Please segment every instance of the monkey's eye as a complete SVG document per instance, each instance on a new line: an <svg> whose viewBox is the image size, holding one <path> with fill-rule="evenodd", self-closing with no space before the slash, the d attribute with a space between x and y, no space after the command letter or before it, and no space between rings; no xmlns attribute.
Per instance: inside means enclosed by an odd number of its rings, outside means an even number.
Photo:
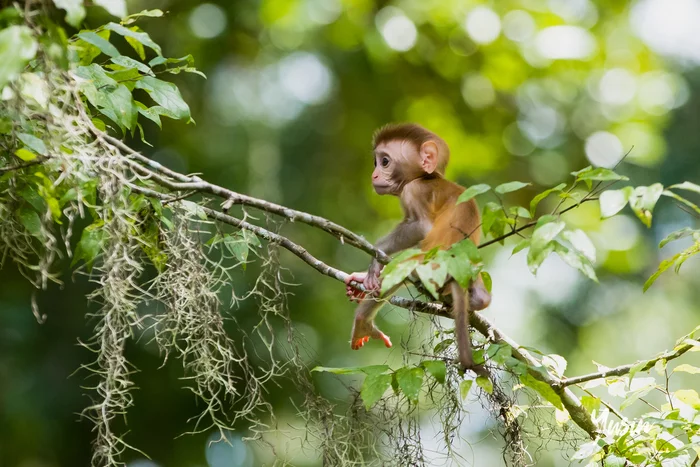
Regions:
<svg viewBox="0 0 700 467"><path fill-rule="evenodd" d="M381 161L381 166L383 167L387 167L389 164L389 158L385 157L383 157Z"/></svg>

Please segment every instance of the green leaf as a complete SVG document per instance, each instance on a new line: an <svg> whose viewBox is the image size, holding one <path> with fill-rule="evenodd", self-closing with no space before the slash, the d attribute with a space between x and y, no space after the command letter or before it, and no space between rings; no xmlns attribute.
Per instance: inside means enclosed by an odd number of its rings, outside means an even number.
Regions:
<svg viewBox="0 0 700 467"><path fill-rule="evenodd" d="M556 215L547 214L540 216L537 220L537 222L535 228L538 228L548 223L556 221L559 219Z"/></svg>
<svg viewBox="0 0 700 467"><path fill-rule="evenodd" d="M486 192L491 189L489 185L483 184L479 184L468 187L458 198L456 204L459 204L468 201L478 195Z"/></svg>
<svg viewBox="0 0 700 467"><path fill-rule="evenodd" d="M555 391L546 383L537 379L529 373L520 376L520 380L522 384L535 390L546 400L560 410L564 410L561 400Z"/></svg>
<svg viewBox="0 0 700 467"><path fill-rule="evenodd" d="M249 250L247 242L239 235L225 235L223 240L224 244L231 253L235 256L238 261L242 262L246 262Z"/></svg>
<svg viewBox="0 0 700 467"><path fill-rule="evenodd" d="M595 411L598 412L600 408L601 404L601 400L594 396L587 395L583 395L580 400L583 407L587 412L591 414Z"/></svg>
<svg viewBox="0 0 700 467"><path fill-rule="evenodd" d="M604 467L624 467L628 464L626 458L615 455L610 453L604 460Z"/></svg>
<svg viewBox="0 0 700 467"><path fill-rule="evenodd" d="M207 220L207 215L203 208L198 204L194 202L187 200L182 200L181 203L187 214L191 216L196 217L202 220Z"/></svg>
<svg viewBox="0 0 700 467"><path fill-rule="evenodd" d="M398 385L401 390L412 403L417 403L420 390L423 382L424 371L421 367L409 368L404 367L396 371L396 378Z"/></svg>
<svg viewBox="0 0 700 467"><path fill-rule="evenodd" d="M649 186L642 186L636 187L629 200L630 206L638 217L647 227L651 227L652 213L655 206L664 189L662 184L658 183Z"/></svg>
<svg viewBox="0 0 700 467"><path fill-rule="evenodd" d="M692 374L700 374L700 368L695 367L688 364L681 364L674 368L673 372L684 372Z"/></svg>
<svg viewBox="0 0 700 467"><path fill-rule="evenodd" d="M382 277L381 292L384 293L396 285L399 284L406 279L420 263L420 261L416 259L404 260L402 261L398 259L393 260L386 266L382 272ZM391 265L393 267L387 271L386 271Z"/></svg>
<svg viewBox="0 0 700 467"><path fill-rule="evenodd" d="M448 268L446 264L432 261L426 264L420 264L415 269L422 283L435 299L439 299L439 295L437 290L443 286L447 278L448 272Z"/></svg>
<svg viewBox="0 0 700 467"><path fill-rule="evenodd" d="M434 350L434 354L438 354L442 352L446 349L450 347L454 342L454 340L452 339L445 339L435 345Z"/></svg>
<svg viewBox="0 0 700 467"><path fill-rule="evenodd" d="M462 287L466 288L472 280L476 279L477 275L481 269L481 256L475 244L469 239L465 239L455 244L448 250L438 252L437 259L446 264L449 275L457 281Z"/></svg>
<svg viewBox="0 0 700 467"><path fill-rule="evenodd" d="M127 16L127 8L125 0L93 0L94 4L102 7L109 13L114 16L121 18Z"/></svg>
<svg viewBox="0 0 700 467"><path fill-rule="evenodd" d="M518 217L529 219L531 218L531 214L528 210L521 206L513 206L509 208L509 212L513 217L517 216Z"/></svg>
<svg viewBox="0 0 700 467"><path fill-rule="evenodd" d="M548 189L537 195L531 200L530 205L530 212L532 216L534 216L538 205L541 201L554 192L560 192L566 187L566 183L561 183L555 187Z"/></svg>
<svg viewBox="0 0 700 467"><path fill-rule="evenodd" d="M485 287L488 292L491 293L492 289L492 279L489 273L485 271L480 272Z"/></svg>
<svg viewBox="0 0 700 467"><path fill-rule="evenodd" d="M368 410L379 400L390 386L392 381L392 376L388 374L369 374L364 381L360 393L365 406Z"/></svg>
<svg viewBox="0 0 700 467"><path fill-rule="evenodd" d="M34 38L30 29L25 26L19 26L13 25L0 30L0 89L19 75L29 61L34 58L38 48L37 42Z"/></svg>
<svg viewBox="0 0 700 467"><path fill-rule="evenodd" d="M634 187L625 187L618 190L609 190L604 192L600 195L599 202L602 218L607 218L613 216L622 210L627 204L634 191Z"/></svg>
<svg viewBox="0 0 700 467"><path fill-rule="evenodd" d="M601 444L602 440L596 440L585 443L580 446L578 451L570 458L573 460L582 460L587 459L602 451L605 444Z"/></svg>
<svg viewBox="0 0 700 467"><path fill-rule="evenodd" d="M675 269L677 273L684 262L689 258L700 252L700 243L695 243L685 250L677 254L672 257L661 262L656 272L645 282L643 290L646 291L656 280L664 272L671 266L675 264Z"/></svg>
<svg viewBox="0 0 700 467"><path fill-rule="evenodd" d="M162 53L161 47L151 39L147 33L139 31L135 28L127 28L119 24L113 23L108 23L105 28L123 36L127 39L132 39L143 45L152 49L160 56Z"/></svg>
<svg viewBox="0 0 700 467"><path fill-rule="evenodd" d="M665 359L658 359L654 365L654 368L658 375L663 376L665 376L666 372L667 360Z"/></svg>
<svg viewBox="0 0 700 467"><path fill-rule="evenodd" d="M449 248L448 253L453 255L457 258L462 260L474 262L481 262L482 260L481 255L478 248L472 240L468 238L454 244Z"/></svg>
<svg viewBox="0 0 700 467"><path fill-rule="evenodd" d="M590 262L594 262L596 258L596 249L592 242L583 230L579 229L568 231L562 232L561 237L572 245L575 249L586 257Z"/></svg>
<svg viewBox="0 0 700 467"><path fill-rule="evenodd" d="M624 410L630 406L639 399L644 397L648 394L659 386L653 385L647 386L634 391L632 393L628 394L626 398L621 402L620 406L620 410Z"/></svg>
<svg viewBox="0 0 700 467"><path fill-rule="evenodd" d="M426 360L421 362L421 366L437 380L441 384L445 384L446 376L446 366L444 361L440 360Z"/></svg>
<svg viewBox="0 0 700 467"><path fill-rule="evenodd" d="M482 228L484 232L490 234L493 238L497 238L503 235L507 224L506 221L506 214L502 206L493 202L485 203L482 213Z"/></svg>
<svg viewBox="0 0 700 467"><path fill-rule="evenodd" d="M529 247L530 243L530 238L526 238L522 240L513 248L511 255L514 255L519 252L528 247Z"/></svg>
<svg viewBox="0 0 700 467"><path fill-rule="evenodd" d="M675 255L671 258L665 260L661 262L656 272L651 276L649 278L645 283L643 287L643 291L646 292L653 283L657 280L659 276L675 263L676 260L680 258L680 253Z"/></svg>
<svg viewBox="0 0 700 467"><path fill-rule="evenodd" d="M689 389L682 389L674 392L673 396L680 401L692 407L697 410L700 410L700 398L695 390Z"/></svg>
<svg viewBox="0 0 700 467"><path fill-rule="evenodd" d="M600 167L596 168L588 167L578 172L573 172L572 175L575 175L577 181L584 181L588 180L593 181L621 181L628 180L628 177L619 175L612 170Z"/></svg>
<svg viewBox="0 0 700 467"><path fill-rule="evenodd" d="M700 185L686 181L679 184L672 185L668 188L673 188L685 190L694 192L700 194Z"/></svg>
<svg viewBox="0 0 700 467"><path fill-rule="evenodd" d="M669 190L663 190L662 195L673 198L674 199L687 206L691 209L698 215L700 216L700 208L696 204L677 194Z"/></svg>
<svg viewBox="0 0 700 467"><path fill-rule="evenodd" d="M186 119L191 120L189 107L182 98L178 89L174 84L157 79L157 78L146 76L136 83L136 88L143 89L148 92L152 99L164 108L171 112L173 116L178 119Z"/></svg>
<svg viewBox="0 0 700 467"><path fill-rule="evenodd" d="M694 236L696 241L700 241L697 237L700 236L700 230L692 229L688 227L683 228L683 229L673 232L663 239L659 244L659 248L663 248L667 244L672 241L674 241L690 236Z"/></svg>
<svg viewBox="0 0 700 467"><path fill-rule="evenodd" d="M27 230L32 236L42 239L43 237L42 229L42 225L41 221L37 212L30 208L25 205L18 212L18 216L21 223Z"/></svg>
<svg viewBox="0 0 700 467"><path fill-rule="evenodd" d="M248 245L254 247L258 247L258 248L262 247L260 240L256 234L248 230L240 230L241 234L244 239Z"/></svg>
<svg viewBox="0 0 700 467"><path fill-rule="evenodd" d="M635 363L630 370L628 374L628 387L630 387L634 378L635 375L640 371L648 364L648 360L643 360Z"/></svg>
<svg viewBox="0 0 700 467"><path fill-rule="evenodd" d="M493 190L500 194L504 194L516 191L531 185L531 183L526 183L517 181L513 181L499 185Z"/></svg>
<svg viewBox="0 0 700 467"><path fill-rule="evenodd" d="M121 55L114 45L113 45L106 39L100 36L92 31L84 31L77 35L80 39L96 47L103 53L111 57L116 57Z"/></svg>
<svg viewBox="0 0 700 467"><path fill-rule="evenodd" d="M535 274L542 263L551 252L556 248L552 243L553 241L565 227L564 222L549 222L540 226L535 229L530 240L530 248L528 252L527 262L531 272Z"/></svg>
<svg viewBox="0 0 700 467"><path fill-rule="evenodd" d="M37 137L33 135L25 133L17 133L17 136L24 144L35 152L43 156L47 156L48 151L43 141Z"/></svg>
<svg viewBox="0 0 700 467"><path fill-rule="evenodd" d="M575 250L555 242L553 251L557 253L564 262L571 267L580 271L590 279L596 282L598 281L594 268L589 259L581 253Z"/></svg>
<svg viewBox="0 0 700 467"><path fill-rule="evenodd" d="M369 365L371 366L353 367L337 368L331 367L327 367L317 366L310 371L317 372L327 372L340 375L349 374L356 374L363 373L369 375L381 374L385 373L390 370L389 366L385 365Z"/></svg>
<svg viewBox="0 0 700 467"><path fill-rule="evenodd" d="M134 101L139 113L150 120L157 124L160 129L162 126L160 118L160 114L157 109L163 109L159 106L154 106L149 108L144 104L140 102Z"/></svg>
<svg viewBox="0 0 700 467"><path fill-rule="evenodd" d="M78 242L71 265L72 266L76 264L79 260L84 260L89 271L90 270L95 259L100 252L106 240L105 231L102 229L103 225L103 221L97 221L83 230L80 241Z"/></svg>
<svg viewBox="0 0 700 467"><path fill-rule="evenodd" d="M19 189L19 193L21 197L31 205L37 212L41 213L45 212L47 208L46 203L44 199L33 186L27 185Z"/></svg>
<svg viewBox="0 0 700 467"><path fill-rule="evenodd" d="M567 367L567 362L565 358L557 354L547 354L542 359L542 364L557 376L563 376Z"/></svg>
<svg viewBox="0 0 700 467"><path fill-rule="evenodd" d="M122 129L132 129L136 121L137 109L133 102L131 92L123 85L118 83L113 79L97 64L78 67L74 74L85 81L78 83L81 91L92 105L104 115L112 120Z"/></svg>
<svg viewBox="0 0 700 467"><path fill-rule="evenodd" d="M82 0L52 0L57 7L66 11L66 15L65 19L67 23L74 27L78 28L85 17L86 12Z"/></svg>
<svg viewBox="0 0 700 467"><path fill-rule="evenodd" d="M122 24L130 24L142 17L163 17L163 11L158 9L154 9L152 10L144 10L138 13L132 14L128 16L122 20Z"/></svg>
<svg viewBox="0 0 700 467"><path fill-rule="evenodd" d="M465 400L468 396L470 390L472 386L474 381L472 380L463 380L460 384L460 395L462 400Z"/></svg>
<svg viewBox="0 0 700 467"><path fill-rule="evenodd" d="M145 64L132 58L120 55L116 57L111 58L111 62L126 68L134 68L143 73L147 75L152 75L153 73L151 69Z"/></svg>
<svg viewBox="0 0 700 467"><path fill-rule="evenodd" d="M27 162L36 159L38 156L32 152L26 149L22 148L21 148L16 151L15 150L15 155L22 160Z"/></svg>
<svg viewBox="0 0 700 467"><path fill-rule="evenodd" d="M487 377L483 376L478 376L476 379L476 384L488 394L492 394L493 392L493 384L491 380Z"/></svg>

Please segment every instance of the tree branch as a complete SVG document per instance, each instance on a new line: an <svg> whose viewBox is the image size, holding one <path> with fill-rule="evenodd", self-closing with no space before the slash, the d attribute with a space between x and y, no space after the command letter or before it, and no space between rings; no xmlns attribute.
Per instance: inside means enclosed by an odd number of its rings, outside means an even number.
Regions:
<svg viewBox="0 0 700 467"><path fill-rule="evenodd" d="M629 373L638 363L624 365L601 372L592 373L584 375L562 379L560 382L561 387L566 387L572 385L579 384L594 380L615 376L621 376ZM647 371L654 367L657 362L661 360L669 361L678 358L693 348L694 344L682 344L677 346L674 350L663 353L647 361L645 365L641 367L638 371Z"/></svg>
<svg viewBox="0 0 700 467"><path fill-rule="evenodd" d="M4 167L0 167L0 174L25 168L41 164L47 160L48 160L48 157L39 156L31 161L13 166Z"/></svg>
<svg viewBox="0 0 700 467"><path fill-rule="evenodd" d="M181 174L165 167L161 164L151 160L130 148L119 140L103 133L95 127L93 132L100 135L107 142L116 146L140 163L131 161L130 166L143 177L171 190L179 191L184 190L212 194L226 200L226 205L242 204L281 216L293 222L298 221L321 229L336 237L343 243L347 243L371 255L384 264L388 263L390 258L363 237L356 234L348 229L321 217L304 212L288 208L284 206L235 192L231 190L205 181L196 175L190 176ZM145 163L148 167L141 165Z"/></svg>
<svg viewBox="0 0 700 467"><path fill-rule="evenodd" d="M561 385L561 381L548 373L536 371L533 367L542 366L529 352L495 326L481 314L470 312L471 325L492 342L506 344L511 347L513 357L527 364L530 372L533 376L551 386L559 395L564 406L569 412L573 421L593 438L598 435L599 429L589 414L582 406L579 400L572 392ZM212 219L249 231L266 240L280 245L322 274L342 282L347 278L348 274L331 266L326 264L309 253L306 249L285 237L227 214L222 213L207 207L202 207L207 216ZM393 296L386 301L396 306L415 311L451 318L450 307L443 302L428 302ZM162 199L168 199L167 195L148 189L131 185L132 190L148 196L153 196ZM351 283L360 290L366 291L360 283Z"/></svg>

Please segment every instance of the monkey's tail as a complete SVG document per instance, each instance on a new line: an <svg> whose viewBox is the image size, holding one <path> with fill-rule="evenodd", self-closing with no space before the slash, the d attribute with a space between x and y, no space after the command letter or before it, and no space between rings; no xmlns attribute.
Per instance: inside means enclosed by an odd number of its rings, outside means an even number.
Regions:
<svg viewBox="0 0 700 467"><path fill-rule="evenodd" d="M468 290L463 289L455 280L451 280L449 284L453 302L453 315L455 326L455 338L457 345L459 361L463 368L468 369L473 369L474 365L469 328L469 317L467 305L469 303Z"/></svg>

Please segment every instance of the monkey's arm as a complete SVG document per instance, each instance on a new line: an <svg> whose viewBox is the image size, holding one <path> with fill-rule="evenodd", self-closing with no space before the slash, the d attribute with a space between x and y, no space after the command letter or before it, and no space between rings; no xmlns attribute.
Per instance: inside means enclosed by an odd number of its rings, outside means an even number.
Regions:
<svg viewBox="0 0 700 467"><path fill-rule="evenodd" d="M404 219L392 232L378 240L376 247L388 255L407 249L416 245L425 237L427 230L425 225L417 219ZM365 287L371 290L377 290L380 286L379 276L382 269L382 265L374 257L370 264L367 275L364 282Z"/></svg>

